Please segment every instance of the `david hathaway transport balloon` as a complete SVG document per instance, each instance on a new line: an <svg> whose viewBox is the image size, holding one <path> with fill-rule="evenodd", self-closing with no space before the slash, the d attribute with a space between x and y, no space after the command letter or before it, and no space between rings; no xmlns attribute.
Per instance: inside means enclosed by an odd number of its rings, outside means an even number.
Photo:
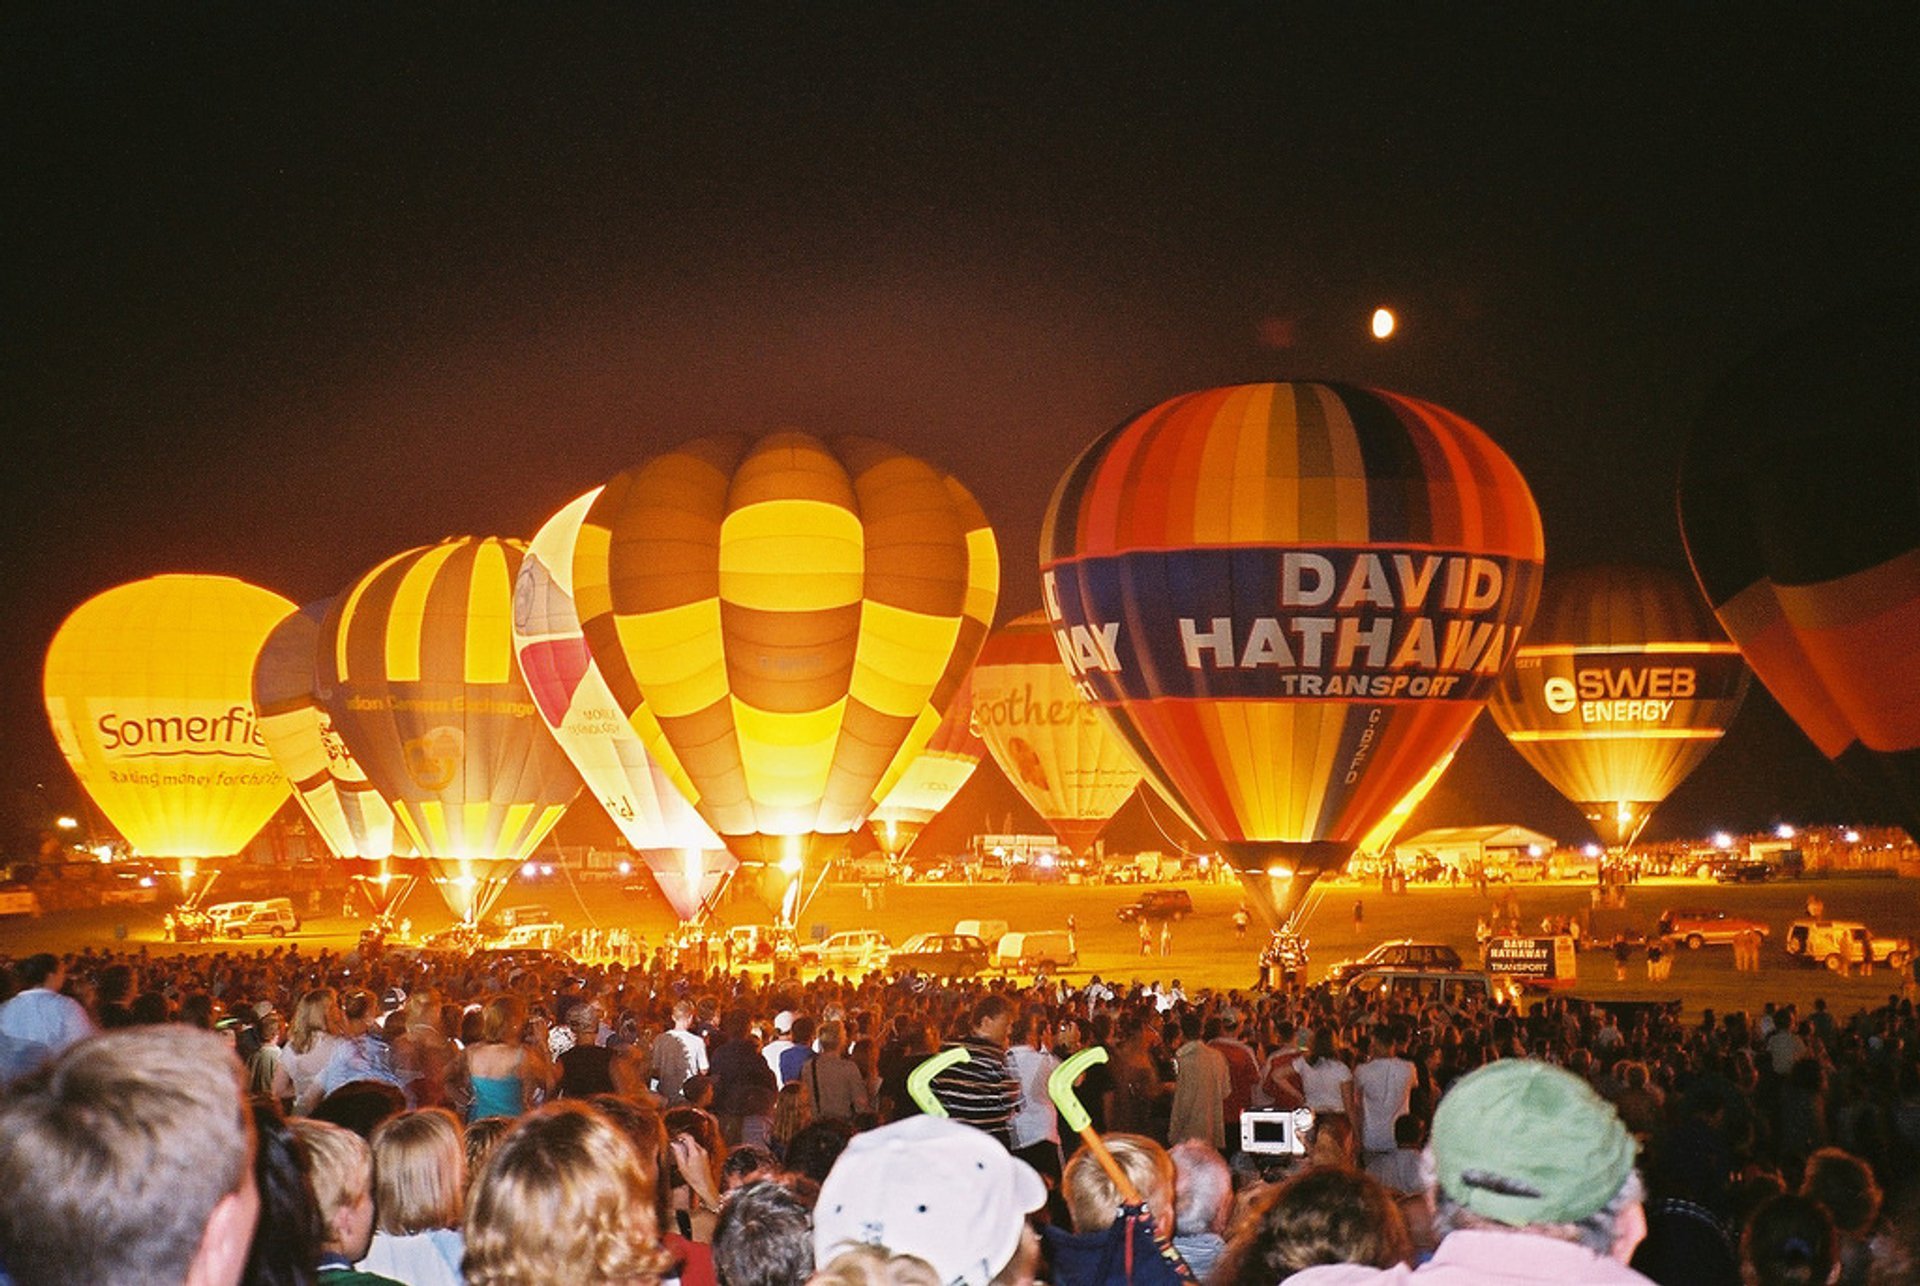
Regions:
<svg viewBox="0 0 1920 1286"><path fill-rule="evenodd" d="M294 610L294 603L268 590L225 576L168 574L121 585L88 599L62 623L49 645L44 672L44 697L55 740L87 793L140 857L180 860L182 877L191 879L195 862L238 854L290 796L289 782L269 753L252 705L250 686L256 656L276 624Z"/></svg>
<svg viewBox="0 0 1920 1286"><path fill-rule="evenodd" d="M1488 707L1514 749L1559 792L1582 809L1604 840L1621 848L1631 845L1653 810L1719 743L1746 693L1747 668L1685 576L1653 568L1596 567L1548 576L1539 611Z"/></svg>
<svg viewBox="0 0 1920 1286"><path fill-rule="evenodd" d="M1681 527L1695 575L1717 616L1763 684L1825 755L1872 797L1879 810L1920 840L1920 352L1914 329L1920 293L1906 288L1856 303L1781 339L1736 370L1709 400L1684 457L1679 492Z"/></svg>
<svg viewBox="0 0 1920 1286"><path fill-rule="evenodd" d="M579 791L581 780L547 731L516 665L511 635L513 585L523 554L518 542L463 536L396 555L366 573L337 599L324 624L317 653L321 684L337 729L427 864L448 908L465 923L477 923Z"/></svg>
<svg viewBox="0 0 1920 1286"><path fill-rule="evenodd" d="M1275 928L1292 913L1319 872L1341 868L1359 841L1465 734L1535 610L1544 549L1539 514L1519 470L1483 432L1450 411L1400 394L1326 383L1269 383L1214 389L1177 397L1111 430L1086 449L1057 485L1041 536L1042 597L1061 655L1084 694L1132 747L1161 793L1176 801L1241 874L1251 899Z"/></svg>

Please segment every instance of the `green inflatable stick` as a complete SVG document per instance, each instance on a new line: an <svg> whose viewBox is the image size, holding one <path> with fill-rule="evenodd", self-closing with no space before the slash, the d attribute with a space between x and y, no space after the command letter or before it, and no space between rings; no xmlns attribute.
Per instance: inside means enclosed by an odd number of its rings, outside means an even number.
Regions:
<svg viewBox="0 0 1920 1286"><path fill-rule="evenodd" d="M1091 1067L1108 1061L1108 1052L1103 1046L1094 1045L1076 1052L1058 1066L1048 1077L1048 1094L1061 1116L1063 1122L1076 1134L1081 1134L1091 1127L1091 1117L1075 1092L1074 1083Z"/></svg>
<svg viewBox="0 0 1920 1286"><path fill-rule="evenodd" d="M926 1115L944 1118L950 1115L931 1090L931 1081L948 1068L970 1061L970 1053L964 1047L956 1047L940 1052L924 1060L909 1075L907 1085L909 1096Z"/></svg>

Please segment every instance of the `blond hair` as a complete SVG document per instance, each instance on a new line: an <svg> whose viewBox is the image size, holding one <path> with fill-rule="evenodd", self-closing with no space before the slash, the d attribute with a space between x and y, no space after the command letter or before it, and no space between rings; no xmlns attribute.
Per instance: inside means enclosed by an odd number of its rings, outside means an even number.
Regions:
<svg viewBox="0 0 1920 1286"><path fill-rule="evenodd" d="M482 1011L481 1020L481 1041L485 1043L517 1043L526 1021L527 1011L526 1002L515 993L504 993L487 1002Z"/></svg>
<svg viewBox="0 0 1920 1286"><path fill-rule="evenodd" d="M561 1100L523 1117L493 1151L475 1188L465 1231L464 1275L469 1286L541 1286L549 1282L656 1286L669 1259L660 1248L652 1182L632 1139L596 1108L576 1100Z"/></svg>
<svg viewBox="0 0 1920 1286"><path fill-rule="evenodd" d="M445 1108L426 1108L392 1117L377 1126L371 1136L377 1226L383 1233L402 1235L460 1226L463 1212L466 1156L459 1121Z"/></svg>
<svg viewBox="0 0 1920 1286"><path fill-rule="evenodd" d="M353 1132L338 1125L309 1118L294 1118L288 1125L307 1150L309 1174L317 1203L324 1219L330 1223L336 1214L355 1205L370 1193L372 1186L372 1153L366 1141Z"/></svg>
<svg viewBox="0 0 1920 1286"><path fill-rule="evenodd" d="M304 1054L310 1051L317 1037L323 1033L342 1034L342 1024L337 1020L338 1006L337 993L329 986L309 990L303 994L295 1008L290 1027L289 1045L296 1054Z"/></svg>
<svg viewBox="0 0 1920 1286"><path fill-rule="evenodd" d="M909 1255L893 1255L881 1248L872 1246L856 1246L843 1251L807 1279L807 1286L945 1286L939 1274L925 1260Z"/></svg>
<svg viewBox="0 0 1920 1286"><path fill-rule="evenodd" d="M1102 1136L1110 1153L1141 1195L1159 1233L1170 1236L1174 1225L1173 1195L1176 1175L1170 1154L1156 1142L1139 1134L1115 1133ZM1111 1226L1118 1216L1122 1200L1118 1186L1085 1146L1074 1153L1064 1172L1063 1187L1075 1232L1084 1234L1101 1231Z"/></svg>

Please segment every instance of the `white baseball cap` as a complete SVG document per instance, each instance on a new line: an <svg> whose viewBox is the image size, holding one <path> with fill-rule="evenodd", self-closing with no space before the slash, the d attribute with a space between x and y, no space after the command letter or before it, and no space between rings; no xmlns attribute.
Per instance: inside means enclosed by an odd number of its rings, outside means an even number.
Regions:
<svg viewBox="0 0 1920 1286"><path fill-rule="evenodd" d="M790 1031L794 1020L794 1013L790 1010L782 1010L773 1017L773 1026L776 1031L783 1033Z"/></svg>
<svg viewBox="0 0 1920 1286"><path fill-rule="evenodd" d="M949 1285L985 1286L1010 1262L1019 1247L1027 1213L1046 1204L1046 1188L1037 1172L979 1129L944 1118L917 1116L853 1136L822 1184L814 1212L815 1263L824 1264L844 1250L867 1244L927 1261Z"/></svg>

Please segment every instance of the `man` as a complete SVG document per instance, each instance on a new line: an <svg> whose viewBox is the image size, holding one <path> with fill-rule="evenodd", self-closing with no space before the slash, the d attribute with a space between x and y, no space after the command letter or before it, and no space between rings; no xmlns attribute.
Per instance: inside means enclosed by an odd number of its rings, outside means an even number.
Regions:
<svg viewBox="0 0 1920 1286"><path fill-rule="evenodd" d="M651 1059L655 1081L654 1088L670 1107L684 1102L683 1086L689 1077L709 1072L706 1043L691 1031L696 1012L693 1004L683 999L676 1002L672 1011L673 1026L656 1038L651 1051Z"/></svg>
<svg viewBox="0 0 1920 1286"><path fill-rule="evenodd" d="M710 1052L710 1064L716 1085L715 1113L720 1120L724 1137L731 1143L740 1143L745 1117L767 1110L764 1105L773 1101L778 1089L776 1073L765 1058L748 1010L737 1004L726 1012L722 1022L723 1041Z"/></svg>
<svg viewBox="0 0 1920 1286"><path fill-rule="evenodd" d="M1376 1028L1371 1037L1371 1056L1355 1068L1353 1076L1356 1104L1359 1110L1360 1143L1363 1161L1370 1161L1394 1152L1395 1146L1394 1123L1409 1110L1416 1073L1413 1064L1397 1056L1398 1033L1391 1028Z"/></svg>
<svg viewBox="0 0 1920 1286"><path fill-rule="evenodd" d="M766 1044L760 1052L774 1075L776 1090L786 1084L780 1073L782 1056L796 1043L789 1037L796 1016L791 1010L783 1009L773 1018L774 1039Z"/></svg>
<svg viewBox="0 0 1920 1286"><path fill-rule="evenodd" d="M12 1286L84 1282L92 1286L175 1282L189 1286L235 1286L242 1276L260 1205L254 1178L254 1139L240 1064L223 1036L174 1025L131 1028L81 1042L0 1098L0 1246L0 1258Z"/></svg>
<svg viewBox="0 0 1920 1286"><path fill-rule="evenodd" d="M34 1071L95 1030L94 1023L79 1003L61 993L66 981L66 967L62 958L45 952L28 957L15 967L16 978L20 991L0 1007L0 1087Z"/></svg>
<svg viewBox="0 0 1920 1286"><path fill-rule="evenodd" d="M815 1270L812 1223L808 1206L787 1184L770 1178L744 1184L726 1199L715 1227L711 1249L714 1271L720 1286L802 1286Z"/></svg>
<svg viewBox="0 0 1920 1286"><path fill-rule="evenodd" d="M1025 1216L1045 1203L1047 1189L1037 1173L979 1132L945 1119L921 1115L854 1135L822 1184L814 1208L814 1260L823 1268L844 1250L870 1245L924 1260L948 1286L1024 1286L1032 1281L1038 1258L1038 1242Z"/></svg>
<svg viewBox="0 0 1920 1286"><path fill-rule="evenodd" d="M1436 1110L1428 1152L1432 1165L1435 1227L1442 1239L1433 1257L1417 1269L1336 1265L1311 1268L1288 1278L1289 1286L1336 1286L1343 1283L1414 1283L1418 1286L1461 1286L1496 1281L1512 1286L1644 1286L1650 1280L1625 1265L1647 1230L1640 1181L1634 1169L1635 1142L1614 1110L1578 1077L1547 1063L1526 1059L1502 1059L1465 1076L1448 1091Z"/></svg>
<svg viewBox="0 0 1920 1286"><path fill-rule="evenodd" d="M1260 1075L1260 1061L1255 1052L1239 1038L1242 1022L1239 1012L1231 1007L1222 1011L1219 1019L1220 1031L1208 1043L1225 1058L1229 1070L1230 1088L1225 1106L1224 1125L1227 1153L1238 1151L1241 1115L1252 1107Z"/></svg>
<svg viewBox="0 0 1920 1286"><path fill-rule="evenodd" d="M567 1027L573 1033L573 1044L558 1056L560 1075L556 1096L567 1098L585 1098L595 1094L618 1092L612 1068L616 1052L600 1044L601 1012L598 1003L582 1001L573 1005L566 1018Z"/></svg>
<svg viewBox="0 0 1920 1286"><path fill-rule="evenodd" d="M1168 1135L1172 1144L1194 1138L1219 1150L1225 1147L1224 1107L1231 1089L1231 1075L1226 1057L1200 1039L1203 1027L1198 1011L1189 1010L1180 1016L1180 1043L1175 1052L1176 1073Z"/></svg>
<svg viewBox="0 0 1920 1286"><path fill-rule="evenodd" d="M1233 1213L1234 1199L1232 1172L1219 1152L1192 1139L1177 1144L1169 1151L1175 1170L1175 1225L1173 1243L1196 1277L1204 1281L1226 1249L1225 1234Z"/></svg>
<svg viewBox="0 0 1920 1286"><path fill-rule="evenodd" d="M1019 1089L1007 1067L1006 1057L1013 1020L1012 1006L1005 997L990 994L977 1002L970 1016L969 1035L942 1047L966 1049L969 1060L942 1071L932 1082L933 1093L952 1118L988 1133L1005 1147L1012 1149L1011 1121L1018 1104Z"/></svg>

